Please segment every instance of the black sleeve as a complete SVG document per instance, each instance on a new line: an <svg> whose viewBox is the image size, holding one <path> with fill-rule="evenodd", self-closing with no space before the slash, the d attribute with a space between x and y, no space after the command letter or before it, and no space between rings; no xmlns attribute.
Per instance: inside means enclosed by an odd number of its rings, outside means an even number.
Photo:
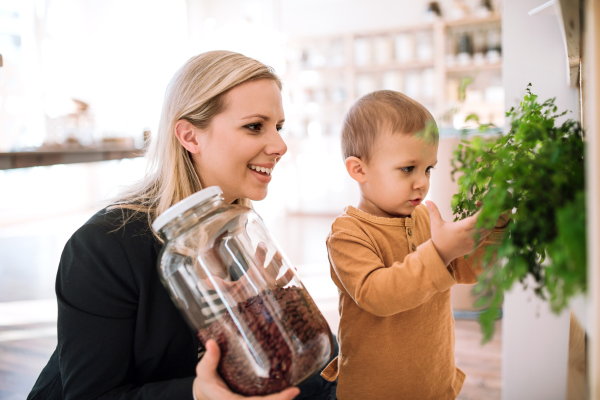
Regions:
<svg viewBox="0 0 600 400"><path fill-rule="evenodd" d="M191 399L193 377L137 385L135 381L134 339L139 293L126 253L117 239L106 227L95 224L86 224L74 234L64 249L57 276L56 289L58 301L58 352L64 399Z"/></svg>

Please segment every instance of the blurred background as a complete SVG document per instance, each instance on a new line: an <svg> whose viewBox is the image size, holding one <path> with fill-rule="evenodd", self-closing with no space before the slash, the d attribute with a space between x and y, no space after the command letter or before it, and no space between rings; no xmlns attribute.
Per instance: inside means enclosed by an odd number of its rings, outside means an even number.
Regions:
<svg viewBox="0 0 600 400"><path fill-rule="evenodd" d="M547 75L519 77L520 67L535 57L523 47L512 63L510 99L505 94L507 61L503 50L510 26L510 43L518 48L523 37L536 37L535 48L545 46L537 65L564 54L556 20L526 20L528 11L544 1L474 0L245 0L0 0L0 273L0 400L24 398L56 345L55 275L62 249L70 235L124 186L144 176L143 145L156 133L164 90L173 73L191 56L208 50L225 49L239 52L272 66L282 78L286 122L282 135L290 148L275 172L267 199L254 204L291 260L335 332L338 328L337 289L330 281L325 239L333 220L346 206L358 204L358 189L345 171L338 141L344 113L357 98L376 89L398 90L423 103L433 113L440 129L440 151L428 198L435 201L447 221L453 219L449 201L456 187L450 176L450 158L462 135L477 135L476 126L466 117L475 112L481 123L493 124L492 132L503 132L505 107L516 105L528 82L538 78L547 83L556 79L558 68L548 67ZM457 287L451 294L457 325L457 365L469 375L460 399L502 399L502 320L497 321L497 336L483 348L469 287ZM561 83L564 94L557 104L576 111L578 94ZM504 20L509 5L517 16L513 25ZM543 83L538 92L558 95Z"/></svg>

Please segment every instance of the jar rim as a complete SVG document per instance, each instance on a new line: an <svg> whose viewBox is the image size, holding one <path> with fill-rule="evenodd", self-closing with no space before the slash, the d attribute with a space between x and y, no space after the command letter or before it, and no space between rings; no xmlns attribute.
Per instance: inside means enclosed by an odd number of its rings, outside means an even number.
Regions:
<svg viewBox="0 0 600 400"><path fill-rule="evenodd" d="M189 196L175 204L169 208L159 216L156 219L152 224L153 230L158 233L162 228L174 219L178 217L191 208L212 197L223 193L220 187L216 186L212 186L201 190Z"/></svg>

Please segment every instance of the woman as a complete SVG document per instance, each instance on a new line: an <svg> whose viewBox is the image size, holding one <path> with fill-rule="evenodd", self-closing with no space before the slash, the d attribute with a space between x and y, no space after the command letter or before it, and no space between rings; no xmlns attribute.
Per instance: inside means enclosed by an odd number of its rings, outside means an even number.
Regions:
<svg viewBox="0 0 600 400"><path fill-rule="evenodd" d="M205 187L220 186L226 201L250 206L250 200L265 199L272 170L288 149L279 134L284 121L281 97L281 82L271 69L257 61L236 53L214 50L192 58L175 75L167 88L158 134L148 152L148 169L144 178L130 188L108 208L96 214L73 235L63 251L57 276L56 289L58 304L58 345L48 364L42 372L28 398L35 399L239 399L243 397L231 393L215 371L220 357L217 343L208 341L205 355L197 362L203 351L196 336L187 326L159 279L156 268L158 253L162 245L149 226L157 216L174 204ZM335 394L335 387L317 375L303 386L300 398L327 399ZM294 398L299 392L297 388L292 388L263 398L285 400Z"/></svg>

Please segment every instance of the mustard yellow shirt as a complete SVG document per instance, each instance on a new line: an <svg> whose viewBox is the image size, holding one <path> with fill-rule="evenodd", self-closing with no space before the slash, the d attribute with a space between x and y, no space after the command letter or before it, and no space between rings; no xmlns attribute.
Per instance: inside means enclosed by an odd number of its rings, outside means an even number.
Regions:
<svg viewBox="0 0 600 400"><path fill-rule="evenodd" d="M341 400L390 399L440 400L455 399L461 390L466 375L454 365L454 321L450 301L450 288L457 283L474 284L481 267L475 263L488 244L501 242L503 229L494 230L481 247L466 260L462 257L455 260L446 268L431 240L429 210L420 204L408 218L386 218L374 216L352 207L345 208L345 213L335 220L327 240L331 275L338 288L340 321L338 336L340 348L339 356L321 373L325 379L332 381L338 378L337 398Z"/></svg>

